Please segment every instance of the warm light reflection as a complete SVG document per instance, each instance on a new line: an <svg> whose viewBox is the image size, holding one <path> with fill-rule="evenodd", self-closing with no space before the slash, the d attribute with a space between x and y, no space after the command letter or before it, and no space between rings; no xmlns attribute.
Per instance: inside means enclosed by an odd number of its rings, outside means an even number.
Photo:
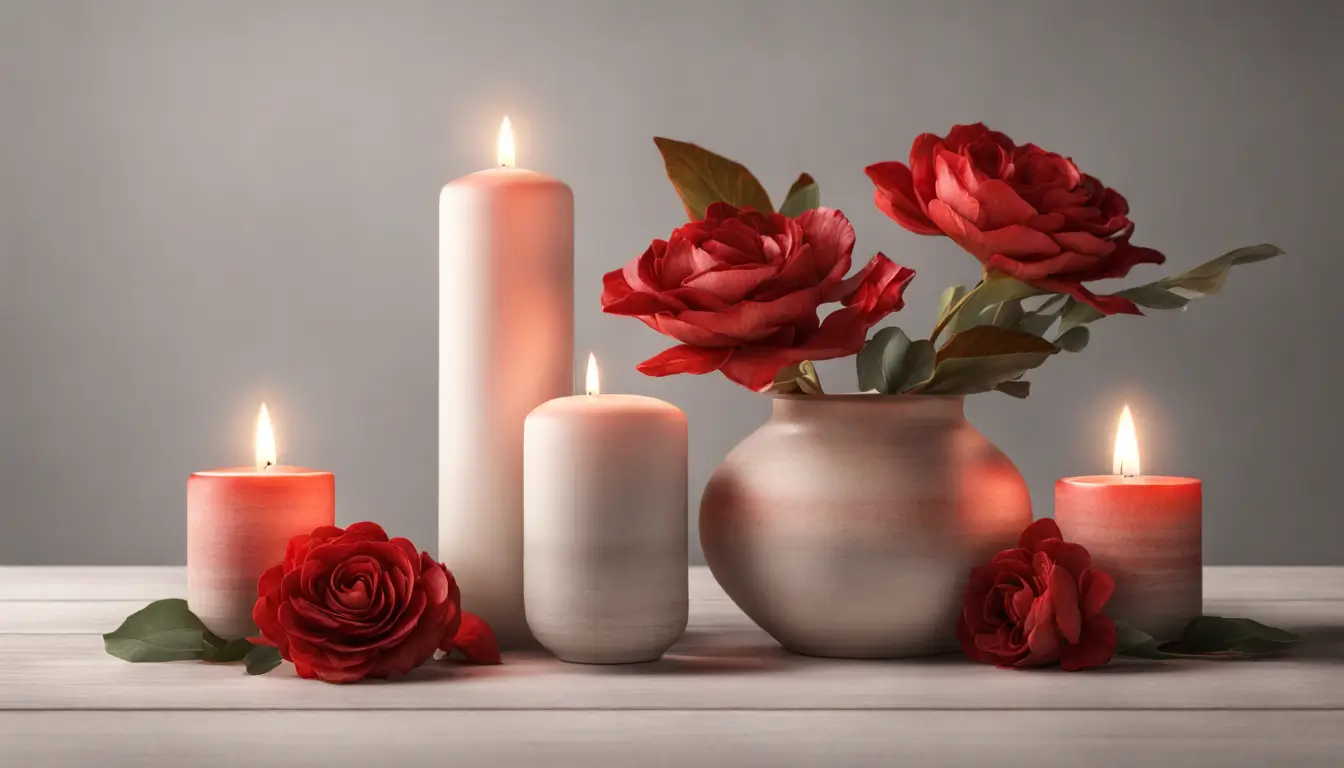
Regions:
<svg viewBox="0 0 1344 768"><path fill-rule="evenodd" d="M1139 452L1135 427L1130 409L1126 404L1122 411L1116 435L1113 463L1113 474L1131 477L1141 475Z"/></svg>
<svg viewBox="0 0 1344 768"><path fill-rule="evenodd" d="M272 425L266 405L262 403L258 417L255 441L255 458L257 471L261 471L277 463L277 455Z"/></svg>
<svg viewBox="0 0 1344 768"><path fill-rule="evenodd" d="M515 167L515 149L513 132L509 118L505 115L500 128L497 143L497 162L500 167Z"/></svg>
<svg viewBox="0 0 1344 768"><path fill-rule="evenodd" d="M599 371L594 355L590 353L587 366L585 391L587 395L596 395L600 393L599 378Z"/></svg>

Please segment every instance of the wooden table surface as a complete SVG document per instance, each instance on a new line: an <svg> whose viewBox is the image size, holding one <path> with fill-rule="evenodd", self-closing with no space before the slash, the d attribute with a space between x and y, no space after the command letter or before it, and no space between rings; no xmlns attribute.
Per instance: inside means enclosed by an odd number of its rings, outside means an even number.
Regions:
<svg viewBox="0 0 1344 768"><path fill-rule="evenodd" d="M104 654L100 635L152 599L185 595L183 568L0 567L0 766L429 765L735 766L960 765L1344 765L1344 568L1206 568L1206 613L1253 618L1301 633L1303 645L1285 657L1247 662L1119 661L1094 672L1006 671L969 663L958 656L883 662L823 660L788 655L735 608L704 568L691 568L691 624L684 639L659 663L616 667L570 665L537 655L508 655L499 668L432 662L402 682L338 686L297 679L288 664L263 677L247 677L239 666L187 662L132 665Z"/></svg>

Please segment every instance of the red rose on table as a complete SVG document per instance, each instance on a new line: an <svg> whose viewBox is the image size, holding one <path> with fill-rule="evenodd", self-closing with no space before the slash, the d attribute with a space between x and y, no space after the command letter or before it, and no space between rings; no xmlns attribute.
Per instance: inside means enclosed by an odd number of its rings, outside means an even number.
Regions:
<svg viewBox="0 0 1344 768"><path fill-rule="evenodd" d="M652 376L719 371L736 383L755 391L769 388L781 368L808 360L826 359L856 354L865 342L868 330L886 315L903 307L903 290L915 274L879 253L859 272L847 280L855 238L853 227L840 211L821 208L808 211L795 218L717 203L710 206L703 221L692 222L675 230L668 240L655 240L642 255L604 277L603 308L606 313L636 317L654 329L682 343L638 365L640 371ZM838 301L844 306L820 320L818 307Z"/></svg>
<svg viewBox="0 0 1344 768"><path fill-rule="evenodd" d="M380 526L366 522L343 529L327 525L290 540L284 561L261 575L253 617L263 636L253 641L276 646L284 659L294 663L298 676L336 683L354 682L365 677L384 678L407 673L431 658L438 647L456 635L464 617L460 607L460 591L450 572L403 537L390 539Z"/></svg>
<svg viewBox="0 0 1344 768"><path fill-rule="evenodd" d="M1124 276L1135 264L1164 262L1163 253L1129 243L1134 228L1124 196L1081 171L1070 159L1029 144L1019 146L1007 136L979 124L954 126L945 138L926 133L914 140L908 166L899 162L882 162L865 169L876 186L875 199L878 208L910 231L927 235L946 235L977 258L988 269L997 270L1049 292L1068 294L1106 314L1140 314L1136 304L1122 297L1093 294L1083 283Z"/></svg>
<svg viewBox="0 0 1344 768"><path fill-rule="evenodd" d="M965 655L976 661L1007 667L1031 667L1058 663L1070 671L1102 666L1110 660L1118 643L1115 623L1101 612L1114 589L1113 577L1092 568L1091 556L1083 546L1064 541L1055 521L1043 518L1030 525L1020 537L1018 548L1001 551L987 565L974 568L964 592L963 611L956 630Z"/></svg>

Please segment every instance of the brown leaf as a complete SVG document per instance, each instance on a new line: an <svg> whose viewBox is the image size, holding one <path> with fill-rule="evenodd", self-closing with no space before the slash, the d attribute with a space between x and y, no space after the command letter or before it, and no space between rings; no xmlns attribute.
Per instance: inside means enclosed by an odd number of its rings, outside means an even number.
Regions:
<svg viewBox="0 0 1344 768"><path fill-rule="evenodd" d="M654 141L663 157L667 174L683 202L687 215L693 220L703 220L707 209L713 202L724 202L737 207L749 207L764 213L772 213L774 209L766 190L745 166L690 143L655 136Z"/></svg>

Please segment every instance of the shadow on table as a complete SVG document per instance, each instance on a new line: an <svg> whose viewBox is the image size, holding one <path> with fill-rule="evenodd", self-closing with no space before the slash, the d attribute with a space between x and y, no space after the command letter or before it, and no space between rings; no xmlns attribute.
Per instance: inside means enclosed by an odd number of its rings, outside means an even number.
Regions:
<svg viewBox="0 0 1344 768"><path fill-rule="evenodd" d="M1293 631L1301 638L1300 644L1286 655L1290 658L1308 660L1316 663L1335 664L1344 663L1344 626L1336 625L1311 625L1294 627Z"/></svg>

